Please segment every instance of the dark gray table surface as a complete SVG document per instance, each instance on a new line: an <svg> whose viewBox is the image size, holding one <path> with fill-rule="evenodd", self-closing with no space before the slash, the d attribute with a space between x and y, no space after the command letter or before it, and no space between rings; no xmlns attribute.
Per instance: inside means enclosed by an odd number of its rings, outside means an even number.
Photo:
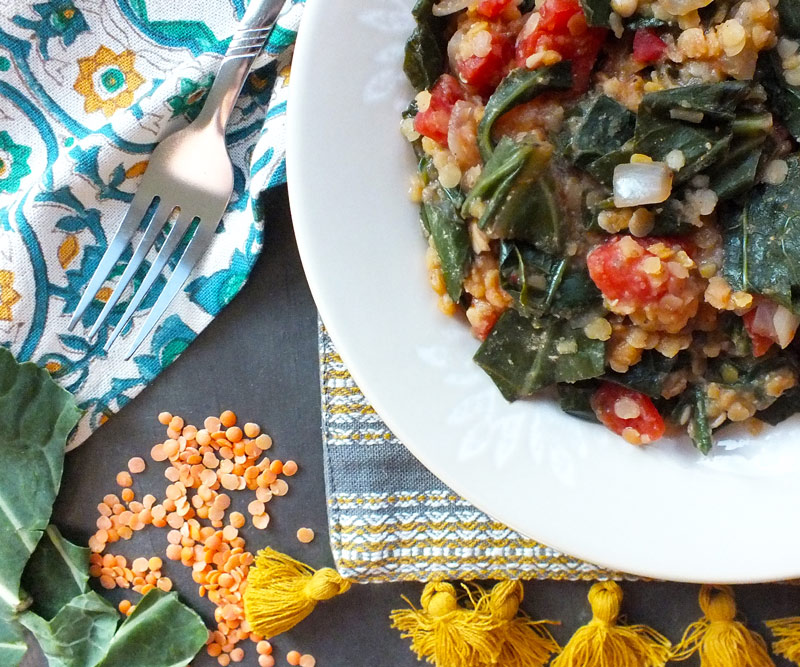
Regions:
<svg viewBox="0 0 800 667"><path fill-rule="evenodd" d="M318 567L333 564L328 542L320 421L316 311L303 274L293 235L285 187L268 194L264 202L268 215L265 248L246 287L170 368L77 450L67 456L64 480L54 519L68 537L85 543L95 526L96 506L104 494L116 491L114 477L135 454L147 458L152 445L163 440L163 430L155 415L167 409L193 423L229 407L243 420L259 422L274 439L274 457L297 460L301 467L287 496L276 499L268 506L273 520L266 531L244 530L249 550L271 545ZM422 585L408 584L356 586L347 594L319 606L315 613L291 632L274 640L276 665L286 665L285 654L294 649L315 655L319 667L404 667L418 664L405 642L388 625L389 610L403 605L401 594L417 602ZM697 586L656 582L625 582L624 612L632 622L649 623L676 641L687 624L698 617ZM553 632L562 643L590 616L586 596L590 583L527 582L524 607L536 618L551 618L563 621ZM762 620L800 613L800 588L786 585L736 586L739 609L757 630L765 632ZM174 580L185 601L211 621L212 604L199 597L187 567L165 560L165 572ZM166 545L165 531L149 527L129 542L114 544L115 551L132 556L163 553ZM162 466L153 464L136 481L137 497L156 489L163 494ZM299 526L313 527L317 538L309 545L300 544L294 535ZM713 521L715 512L725 511L723 500L717 508L698 508L694 521ZM247 642L244 665L257 665L255 648ZM199 667L218 664L203 651L192 663ZM615 521L624 521L624 512L609 511L609 540ZM26 661L30 666L45 663L34 651ZM120 598L116 590L107 596L116 602ZM664 528L680 534L679 526Z"/></svg>

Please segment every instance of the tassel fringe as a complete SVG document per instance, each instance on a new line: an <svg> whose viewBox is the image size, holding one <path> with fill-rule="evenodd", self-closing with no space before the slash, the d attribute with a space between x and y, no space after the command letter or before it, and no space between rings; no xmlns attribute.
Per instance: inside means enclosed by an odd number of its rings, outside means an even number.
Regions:
<svg viewBox="0 0 800 667"><path fill-rule="evenodd" d="M551 663L553 667L663 667L669 658L671 644L667 638L655 630L645 625L619 625L618 621L623 595L622 590L616 582L608 581L594 584L588 595L593 617L589 623L577 630L559 656Z"/></svg>
<svg viewBox="0 0 800 667"><path fill-rule="evenodd" d="M774 653L783 657L796 664L800 665L800 617L791 617L789 618L778 619L765 622L767 627L771 630L777 641L773 642L772 647Z"/></svg>
<svg viewBox="0 0 800 667"><path fill-rule="evenodd" d="M333 568L314 569L288 556L268 547L259 552L248 574L248 581L244 596L245 616L253 631L267 638L271 638L289 630L311 613L319 601L328 600L349 590L351 582L345 579Z"/></svg>
<svg viewBox="0 0 800 667"><path fill-rule="evenodd" d="M421 609L417 609L406 599L411 609L395 610L390 616L393 627L401 631L403 638L411 638L411 648L418 658L438 667L488 667L496 664L505 667L542 667L559 647L546 627L547 621L533 621L525 615L520 615L519 606L523 598L523 588L519 581L505 581L497 584L488 592L477 586L460 596L451 584L442 582L426 584L421 597Z"/></svg>
<svg viewBox="0 0 800 667"><path fill-rule="evenodd" d="M432 582L424 586L419 609L404 597L410 608L391 612L391 625L411 640L411 648L418 658L438 667L543 667L560 648L548 629L552 621L534 621L520 610L524 590L520 581L501 581L488 591L477 585L458 592L450 583ZM593 617L589 623L577 630L559 655L552 660L551 667L663 667L669 661L683 661L698 653L701 667L775 667L763 638L735 619L737 609L731 587L703 585L698 598L704 617L688 626L680 642L672 650L668 638L645 625L622 625L618 623L623 594L619 584L610 581L594 584L588 595ZM268 547L259 552L249 572L244 598L245 615L252 631L269 639L293 628L313 611L318 603L346 592L352 584L331 567L318 570ZM800 666L800 616L766 622L776 639L773 651Z"/></svg>
<svg viewBox="0 0 800 667"><path fill-rule="evenodd" d="M774 667L774 663L769 656L765 640L758 634L745 627L743 623L735 620L736 606L733 591L729 586L715 585L717 586L703 585L699 595L699 601L704 617L689 626L679 644L675 647L671 659L675 661L686 660L698 651L701 667Z"/></svg>

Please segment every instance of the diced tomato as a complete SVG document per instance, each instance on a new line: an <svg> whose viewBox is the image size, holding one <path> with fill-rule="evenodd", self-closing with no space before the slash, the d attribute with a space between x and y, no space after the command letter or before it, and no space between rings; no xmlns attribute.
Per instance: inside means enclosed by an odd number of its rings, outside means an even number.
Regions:
<svg viewBox="0 0 800 667"><path fill-rule="evenodd" d="M613 300L621 300L641 306L658 299L668 291L668 282L662 274L656 274L648 270L647 259L658 256L646 249L658 241L672 246L671 240L651 238L636 238L625 235L613 237L603 244L593 249L587 256L587 265L590 277L606 298ZM640 246L638 251L634 245Z"/></svg>
<svg viewBox="0 0 800 667"><path fill-rule="evenodd" d="M491 50L486 56L471 56L463 60L456 58L456 69L462 82L472 87L480 95L487 96L491 94L507 72L514 55L514 44L511 36L502 25L493 24L488 27L491 38Z"/></svg>
<svg viewBox="0 0 800 667"><path fill-rule="evenodd" d="M431 99L428 109L417 114L414 121L414 129L419 133L443 145L447 144L448 127L453 108L458 101L464 99L464 91L456 78L448 74L443 74L436 82L431 90Z"/></svg>
<svg viewBox="0 0 800 667"><path fill-rule="evenodd" d="M591 405L598 419L608 428L633 444L646 444L659 439L665 432L665 422L650 398L639 392L605 381L592 397Z"/></svg>
<svg viewBox="0 0 800 667"><path fill-rule="evenodd" d="M501 16L506 9L514 4L514 0L480 0L476 9L477 13L489 19L495 19Z"/></svg>
<svg viewBox="0 0 800 667"><path fill-rule="evenodd" d="M651 63L659 61L665 53L667 46L665 42L659 37L655 30L647 28L642 28L637 30L634 36L633 47L633 53L634 59L642 63Z"/></svg>
<svg viewBox="0 0 800 667"><path fill-rule="evenodd" d="M745 328L751 341L752 352L754 357L759 357L764 355L769 350L773 343L773 340L767 336L761 334L754 331L754 322L756 314L756 308L747 312L743 317Z"/></svg>
<svg viewBox="0 0 800 667"><path fill-rule="evenodd" d="M494 327L503 310L494 307L486 301L482 299L474 298L469 310L467 314L474 333L477 338L483 342Z"/></svg>
<svg viewBox="0 0 800 667"><path fill-rule="evenodd" d="M578 0L546 0L539 9L540 17L534 30L517 43L517 58L519 66L525 66L526 59L535 53L550 50L558 52L562 58L572 62L573 88L574 92L582 92L587 89L591 72L607 34L606 28L588 26L581 6Z"/></svg>

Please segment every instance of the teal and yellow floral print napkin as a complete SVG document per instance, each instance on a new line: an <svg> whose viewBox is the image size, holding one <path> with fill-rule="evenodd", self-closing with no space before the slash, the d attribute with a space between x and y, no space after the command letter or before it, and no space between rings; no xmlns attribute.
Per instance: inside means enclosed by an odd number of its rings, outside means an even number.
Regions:
<svg viewBox="0 0 800 667"><path fill-rule="evenodd" d="M130 288L95 339L86 336L113 284L107 283L72 333L66 327L83 290L129 204L153 148L161 138L192 120L200 110L219 62L246 4L243 0L0 0L0 343L21 359L44 365L64 387L76 394L86 413L71 444L77 445L172 362L241 288L261 248L263 223L257 208L258 193L285 180L284 143L286 93L291 55L304 0L287 0L279 24L247 82L228 129L228 145L236 172L233 198L212 245L161 322L130 361L123 361L124 339L106 354L101 350L131 296ZM141 308L133 326L138 325L163 284L163 277Z"/></svg>

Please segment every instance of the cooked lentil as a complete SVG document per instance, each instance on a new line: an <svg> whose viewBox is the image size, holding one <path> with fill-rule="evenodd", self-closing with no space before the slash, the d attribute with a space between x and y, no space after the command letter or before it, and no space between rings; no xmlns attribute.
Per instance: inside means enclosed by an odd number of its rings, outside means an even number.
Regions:
<svg viewBox="0 0 800 667"><path fill-rule="evenodd" d="M794 282L780 293L769 278L751 276L772 261L749 261L753 245L781 242L772 257L784 256L789 266L778 269L798 276L791 264L800 261L800 245L778 231L738 239L752 201L799 195L775 193L800 169L800 122L788 112L795 90L780 104L781 89L800 85L800 35L781 34L780 6L776 0L742 0L734 4L702 0L612 0L606 24L588 26L583 9L591 0L539 0L524 14L516 0L469 4L444 16L445 68L421 82L416 71L407 72L418 91L400 126L404 137L413 144L420 163L410 193L423 210L428 278L444 315L462 314L482 344L476 357L509 399L528 396L546 384L558 384L559 392L578 401L573 382L594 396L609 384L648 388L593 410L600 420L632 444L646 444L662 435L665 419L686 425L696 446L707 454L711 431L727 421L747 421L798 386L800 361L792 341L800 323ZM771 217L787 215L800 201L779 200ZM285 480L260 481L257 486L281 496ZM519 369L520 382L508 377L509 359L535 370ZM274 462L269 471L291 476L290 462ZM557 79L568 68L572 84ZM410 41L410 55L425 59Z"/></svg>

